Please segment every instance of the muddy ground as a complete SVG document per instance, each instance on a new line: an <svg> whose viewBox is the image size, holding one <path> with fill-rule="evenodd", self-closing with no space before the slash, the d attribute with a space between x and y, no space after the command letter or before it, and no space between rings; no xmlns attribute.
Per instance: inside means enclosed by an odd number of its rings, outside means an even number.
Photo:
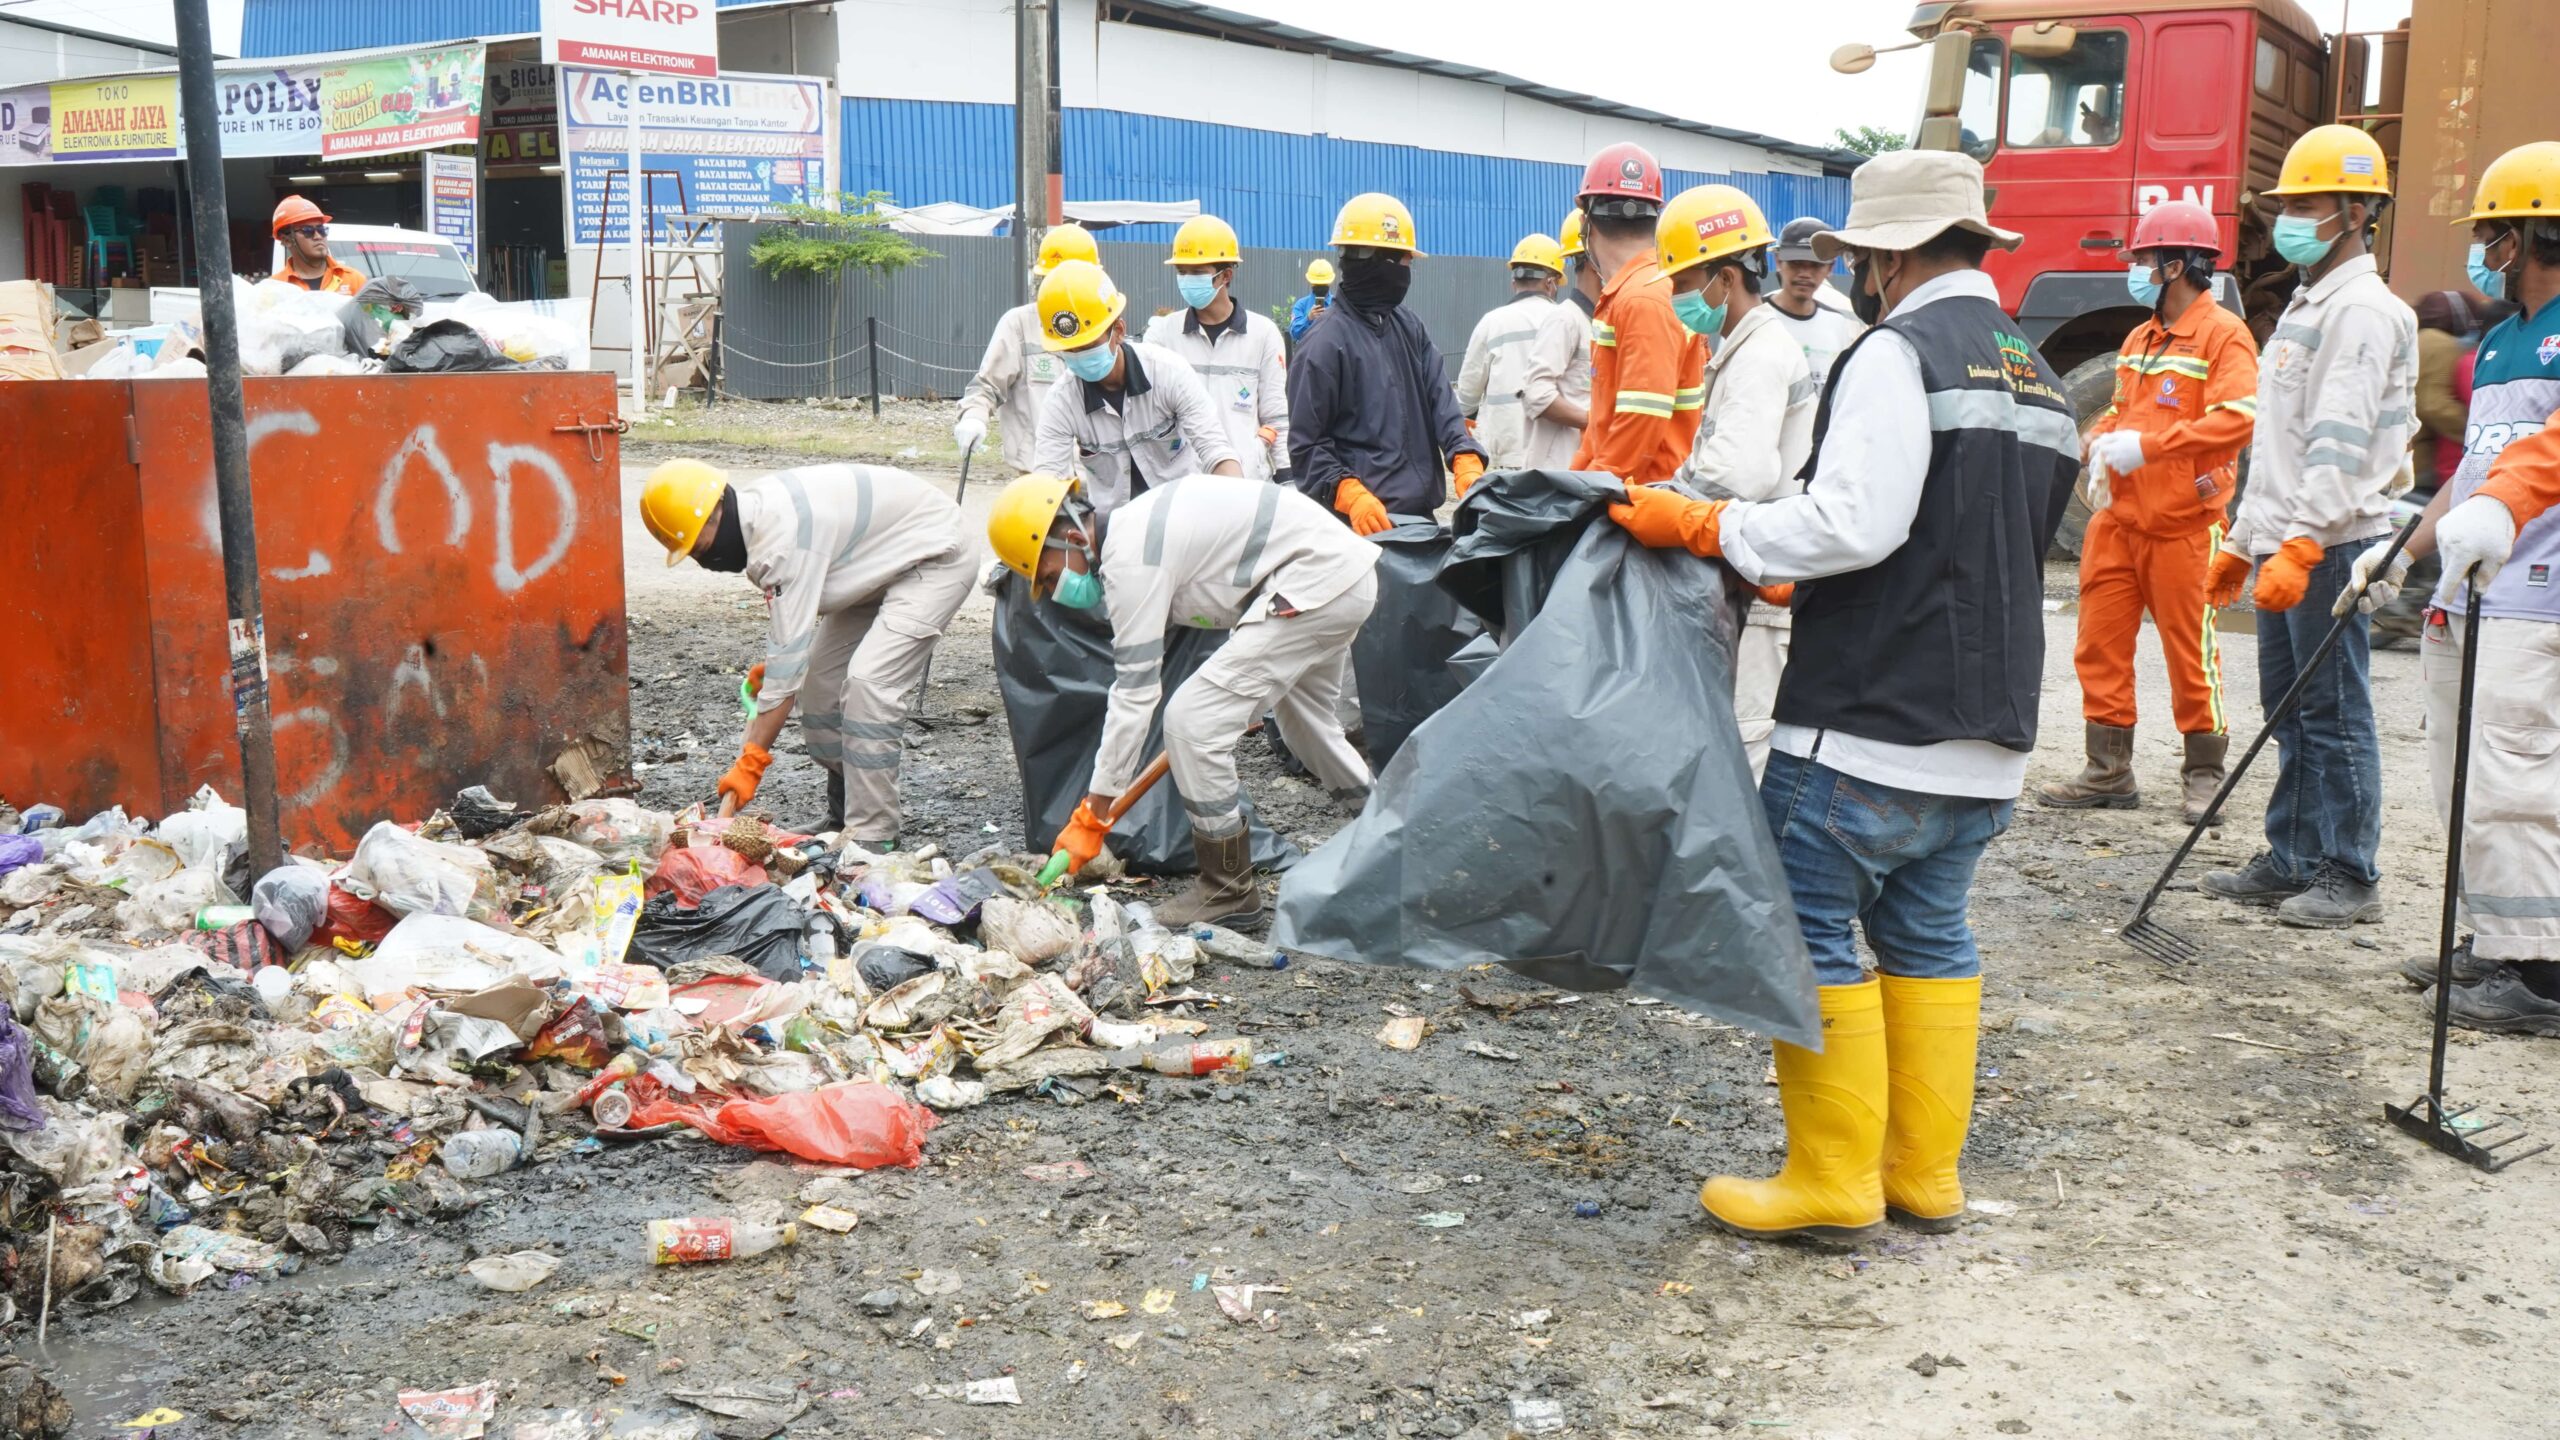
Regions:
<svg viewBox="0 0 2560 1440"><path fill-rule="evenodd" d="M2209 945L2202 963L2170 975L2111 935L2177 838L2174 737L2162 723L2142 732L2143 810L2071 815L2026 807L1983 865L1974 914L1989 965L1979 1107L1964 1170L1979 1211L1963 1232L1834 1254L1722 1238L1701 1221L1693 1191L1710 1172L1772 1167L1782 1139L1764 1042L1614 997L1505 1014L1469 1005L1448 975L1317 962L1203 978L1235 1000L1213 1018L1285 1057L1233 1080L1150 1079L1139 1103L1000 1102L946 1119L922 1168L835 1181L860 1228L724 1267L647 1267L643 1222L696 1212L783 1219L821 1174L683 1139L545 1159L490 1184L481 1210L452 1227L383 1230L346 1260L284 1281L58 1320L41 1362L72 1390L86 1436L163 1404L191 1417L161 1435L336 1436L400 1433L395 1391L498 1381L498 1437L571 1415L617 1416L615 1434L693 1434L677 1389L767 1385L810 1402L790 1436L1485 1437L1537 1432L1544 1407L1573 1435L2549 1436L2559 1156L2484 1178L2380 1123L2422 1081L2426 1018L2393 966L2431 942L2442 853L2426 794L2414 654L2382 655L2389 919L2352 937L2294 933L2184 892L2166 914ZM756 657L762 605L735 578L667 570L630 526L634 732L652 804L699 799L735 750L737 671ZM910 837L965 852L1020 825L980 599L938 653L925 713L982 722L912 726L905 775ZM2548 1045L2456 1035L2453 1085L2560 1135ZM2077 765L2069 573L2054 571L2039 781ZM1281 830L1315 839L1335 824L1331 807L1248 745L1248 783ZM938 419L910 416L905 432L847 424L839 452L892 456L951 481ZM485 1294L460 1276L470 1257L532 1246L562 1257L556 1278L523 1296ZM789 736L764 792L783 819L815 817L822 787ZM2229 636L2234 717L2255 729L2253 644ZM1389 1052L1372 1035L1400 1007L1439 1027L1415 1053ZM1203 1286L1272 1285L1240 1325ZM2202 847L2203 866L2245 858L2254 827L2234 826ZM964 1404L967 1382L1010 1377L1021 1408ZM1508 1003L1540 992L1488 973L1464 983ZM2167 714L2147 636L2145 707ZM2257 814L2264 777L2243 787L2237 813ZM640 467L674 448L645 442L625 454Z"/></svg>

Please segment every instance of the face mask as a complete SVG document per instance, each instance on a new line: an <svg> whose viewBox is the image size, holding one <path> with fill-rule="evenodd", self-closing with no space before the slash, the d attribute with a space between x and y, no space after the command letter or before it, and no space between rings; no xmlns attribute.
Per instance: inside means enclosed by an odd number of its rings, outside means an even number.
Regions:
<svg viewBox="0 0 2560 1440"><path fill-rule="evenodd" d="M742 573L748 557L743 528L737 517L734 492L726 493L714 513L711 522L715 528L709 549L696 553L697 562L703 569L723 573Z"/></svg>
<svg viewBox="0 0 2560 1440"><path fill-rule="evenodd" d="M1084 382L1097 383L1108 377L1116 362L1116 351L1112 345L1107 342L1077 350L1064 352L1061 358L1071 373Z"/></svg>
<svg viewBox="0 0 2560 1440"><path fill-rule="evenodd" d="M2321 239L2317 231L2329 221L2287 215L2278 217L2272 228L2272 244L2279 255L2288 262L2303 267L2315 265L2325 258L2337 244L2336 238Z"/></svg>
<svg viewBox="0 0 2560 1440"><path fill-rule="evenodd" d="M1059 605L1076 610L1092 609L1102 598L1102 585L1098 578L1088 571L1069 569L1062 572L1053 591L1052 599Z"/></svg>
<svg viewBox="0 0 2560 1440"><path fill-rule="evenodd" d="M2128 265L2127 278L2128 293L2135 302L2147 308L2157 307L2164 288L2162 282L2152 280L2153 266L2137 261Z"/></svg>
<svg viewBox="0 0 2560 1440"><path fill-rule="evenodd" d="M1186 306L1195 310L1203 309L1213 303L1218 292L1215 276L1186 274L1177 276L1178 289Z"/></svg>
<svg viewBox="0 0 2560 1440"><path fill-rule="evenodd" d="M1871 293L1870 287L1875 281L1873 262L1862 257L1854 264L1849 297L1852 311L1862 324L1873 326L1880 321L1883 311L1883 304L1880 293Z"/></svg>
<svg viewBox="0 0 2560 1440"><path fill-rule="evenodd" d="M1674 294L1673 307L1679 319L1691 333L1702 336L1712 336L1721 334L1728 307L1721 305L1710 306L1705 300L1703 291Z"/></svg>
<svg viewBox="0 0 2560 1440"><path fill-rule="evenodd" d="M1408 265L1385 259L1372 257L1364 259L1346 259L1340 272L1340 286L1344 300L1357 309L1375 312L1391 309L1401 304L1411 284L1411 272Z"/></svg>
<svg viewBox="0 0 2560 1440"><path fill-rule="evenodd" d="M2475 243L2468 247L2466 263L2467 274L2472 284L2491 300L2502 300L2506 298L2507 276L2503 269L2490 267L2486 262L2487 244Z"/></svg>

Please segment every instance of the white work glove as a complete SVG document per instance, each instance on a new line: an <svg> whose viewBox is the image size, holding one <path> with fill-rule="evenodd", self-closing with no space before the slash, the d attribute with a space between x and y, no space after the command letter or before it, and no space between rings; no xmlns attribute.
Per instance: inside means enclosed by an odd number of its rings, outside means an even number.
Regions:
<svg viewBox="0 0 2560 1440"><path fill-rule="evenodd" d="M2332 616L2344 617L2351 608L2369 615L2392 603L2406 581L2412 566L2412 558L2404 548L2395 558L2388 573L2377 577L2376 572L2388 545L2368 546L2352 563L2350 579L2333 604Z"/></svg>
<svg viewBox="0 0 2560 1440"><path fill-rule="evenodd" d="M2148 463L2140 435L2127 430L2117 430L2095 436L2090 445L2094 464L2101 464L2114 475L2130 475Z"/></svg>
<svg viewBox="0 0 2560 1440"><path fill-rule="evenodd" d="M2509 508L2491 496L2476 495L2450 509L2436 524L2435 539L2445 574L2459 579L2467 576L2474 586L2486 589L2512 554L2518 530Z"/></svg>
<svg viewBox="0 0 2560 1440"><path fill-rule="evenodd" d="M958 448L965 453L974 449L984 440L988 427L985 419L975 408L964 408L954 424L952 433Z"/></svg>
<svg viewBox="0 0 2560 1440"><path fill-rule="evenodd" d="M2093 515L2108 508L2112 500L2111 476L2102 461L2093 452L2088 465L2085 490L2089 508Z"/></svg>

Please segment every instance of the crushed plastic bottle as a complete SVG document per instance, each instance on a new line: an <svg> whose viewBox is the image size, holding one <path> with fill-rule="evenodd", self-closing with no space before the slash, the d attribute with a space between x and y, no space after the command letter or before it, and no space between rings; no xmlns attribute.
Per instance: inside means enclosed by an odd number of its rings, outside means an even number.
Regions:
<svg viewBox="0 0 2560 1440"><path fill-rule="evenodd" d="M1148 1049L1131 1048L1111 1053L1110 1062L1115 1068L1142 1069L1173 1076L1197 1076L1224 1070L1244 1071L1252 1068L1254 1053L1250 1037L1237 1037L1223 1040L1176 1043Z"/></svg>
<svg viewBox="0 0 2560 1440"><path fill-rule="evenodd" d="M1215 924L1201 923L1188 927L1184 933L1196 943L1201 953L1211 959L1253 968L1274 970L1286 968L1288 961L1286 956L1274 947Z"/></svg>
<svg viewBox="0 0 2560 1440"><path fill-rule="evenodd" d="M511 1129L485 1129L459 1133L444 1141L437 1154L448 1172L458 1179L480 1179L497 1175L512 1167L522 1157L523 1138Z"/></svg>
<svg viewBox="0 0 2560 1440"><path fill-rule="evenodd" d="M770 1225L742 1222L724 1217L689 1217L649 1221L650 1263L659 1265L712 1262L749 1257L798 1242L797 1224Z"/></svg>

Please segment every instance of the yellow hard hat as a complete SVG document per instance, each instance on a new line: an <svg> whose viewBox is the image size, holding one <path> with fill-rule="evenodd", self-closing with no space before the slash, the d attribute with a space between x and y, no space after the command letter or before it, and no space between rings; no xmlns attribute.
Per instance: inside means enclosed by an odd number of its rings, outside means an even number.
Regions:
<svg viewBox="0 0 2560 1440"><path fill-rule="evenodd" d="M1545 234L1532 234L1521 239L1512 252L1508 263L1512 266L1534 266L1552 271L1560 276L1564 269L1563 254L1558 242Z"/></svg>
<svg viewBox="0 0 2560 1440"><path fill-rule="evenodd" d="M1051 351L1077 350L1099 343L1124 312L1127 300L1097 263L1080 260L1063 261L1043 279L1035 300L1043 330L1044 346Z"/></svg>
<svg viewBox="0 0 2560 1440"><path fill-rule="evenodd" d="M1567 212L1559 230L1561 254L1567 257L1585 254L1584 235L1584 216L1578 207Z"/></svg>
<svg viewBox="0 0 2560 1440"><path fill-rule="evenodd" d="M1236 233L1226 222L1212 215L1202 214L1184 222L1173 239L1171 258L1163 263L1170 265L1213 264L1236 264L1241 258Z"/></svg>
<svg viewBox="0 0 2560 1440"><path fill-rule="evenodd" d="M2265 193L2277 196L2324 193L2391 194L2387 161L2380 145L2366 132L2350 125L2327 124L2308 131L2288 150L2279 173L2279 182Z"/></svg>
<svg viewBox="0 0 2560 1440"><path fill-rule="evenodd" d="M1039 560L1060 508L1077 487L1078 481L1035 470L1017 477L1000 492L989 514L988 535L993 554L1006 567L1036 583Z"/></svg>
<svg viewBox="0 0 2560 1440"><path fill-rule="evenodd" d="M666 564L671 567L686 559L729 485L723 471L699 460L681 459L661 463L647 475L639 500L640 515L647 533L667 550Z"/></svg>
<svg viewBox="0 0 2560 1440"><path fill-rule="evenodd" d="M1078 260L1099 264L1098 248L1090 232L1080 225L1070 222L1048 229L1043 236L1034 268L1043 278L1066 260Z"/></svg>
<svg viewBox="0 0 2560 1440"><path fill-rule="evenodd" d="M1305 280L1311 285L1322 285L1329 286L1335 283L1336 276L1334 268L1329 260L1319 258L1310 262L1305 271Z"/></svg>
<svg viewBox="0 0 2560 1440"><path fill-rule="evenodd" d="M1673 197L1660 213L1656 227L1658 266L1667 276L1713 260L1767 247L1775 243L1763 212L1745 192L1728 184L1710 184L1690 188Z"/></svg>
<svg viewBox="0 0 2560 1440"><path fill-rule="evenodd" d="M1331 244L1337 248L1358 246L1404 251L1420 258L1415 227L1410 212L1402 202L1384 193L1370 192L1354 196L1341 207L1333 228Z"/></svg>
<svg viewBox="0 0 2560 1440"><path fill-rule="evenodd" d="M2454 223L2458 225L2477 222L2539 219L2560 220L2560 142L2544 141L2521 145L2501 155L2482 172L2471 213Z"/></svg>

